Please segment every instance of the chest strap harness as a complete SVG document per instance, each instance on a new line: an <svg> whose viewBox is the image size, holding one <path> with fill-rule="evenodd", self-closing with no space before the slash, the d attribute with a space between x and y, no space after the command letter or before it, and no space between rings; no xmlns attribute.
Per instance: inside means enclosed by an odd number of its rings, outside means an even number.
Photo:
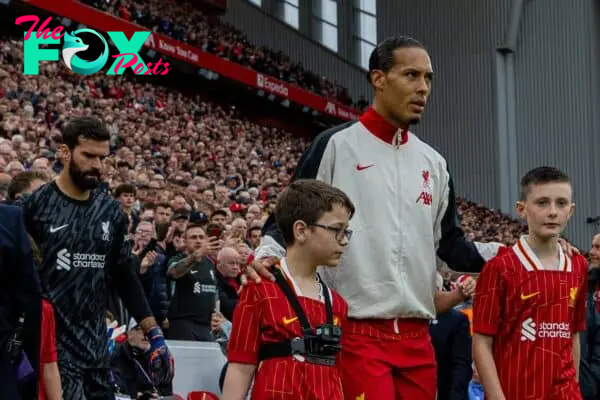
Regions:
<svg viewBox="0 0 600 400"><path fill-rule="evenodd" d="M326 314L326 323L313 330L294 291L280 269L278 268L273 272L277 282L295 313L300 324L303 336L294 338L290 340L277 343L268 343L262 344L259 350L259 361L274 358L283 358L296 355L304 356L306 362L322 365L335 366L335 356L341 349L340 341L341 335L341 328L333 324L333 313L330 294L328 289L318 275L318 279L322 287Z"/></svg>

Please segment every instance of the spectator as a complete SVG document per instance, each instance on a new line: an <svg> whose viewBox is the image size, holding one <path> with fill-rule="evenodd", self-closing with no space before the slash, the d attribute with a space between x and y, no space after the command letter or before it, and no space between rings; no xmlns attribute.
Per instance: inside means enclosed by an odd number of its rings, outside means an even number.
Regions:
<svg viewBox="0 0 600 400"><path fill-rule="evenodd" d="M150 344L147 340L140 326L134 325L127 333L127 340L123 343L117 343L111 357L111 369L115 381L115 385L120 389L119 393L131 396L131 398L138 398L138 393L151 392L157 392L164 397L172 394L172 382L167 382L156 386L149 377L151 376L148 365L147 353L150 348Z"/></svg>
<svg viewBox="0 0 600 400"><path fill-rule="evenodd" d="M139 215L134 208L134 206L136 199L136 191L135 187L131 184L120 184L114 192L114 197L121 203L121 207L125 214L128 216L130 225L130 231L136 228L139 221Z"/></svg>
<svg viewBox="0 0 600 400"><path fill-rule="evenodd" d="M13 177L13 178L8 186L7 193L9 202L13 202L22 196L31 193L47 182L47 176L39 172L29 171L24 171Z"/></svg>
<svg viewBox="0 0 600 400"><path fill-rule="evenodd" d="M233 311L239 299L239 293L241 289L240 277L241 271L241 256L234 248L226 247L219 251L217 255L217 262L216 273L218 285L220 304L220 311L225 318L231 321L233 318Z"/></svg>
<svg viewBox="0 0 600 400"><path fill-rule="evenodd" d="M248 234L248 241L252 249L256 249L260 244L261 236L261 227L259 226L254 226L249 229Z"/></svg>
<svg viewBox="0 0 600 400"><path fill-rule="evenodd" d="M599 297L600 289L600 234L596 234L592 240L592 247L589 255L590 261L588 275L588 285L586 317L586 330L580 334L581 357L580 370L580 379L579 379L582 395L584 400L594 400L599 398L600 394L600 301Z"/></svg>
<svg viewBox="0 0 600 400"><path fill-rule="evenodd" d="M189 225L185 233L185 253L175 257L170 261L168 275L175 280L175 288L167 316L170 324L169 333L169 340L214 341L210 327L211 314L215 311L218 294L213 262L209 259L210 255L215 256L218 250L218 239L213 237L208 238L202 229L195 225Z"/></svg>

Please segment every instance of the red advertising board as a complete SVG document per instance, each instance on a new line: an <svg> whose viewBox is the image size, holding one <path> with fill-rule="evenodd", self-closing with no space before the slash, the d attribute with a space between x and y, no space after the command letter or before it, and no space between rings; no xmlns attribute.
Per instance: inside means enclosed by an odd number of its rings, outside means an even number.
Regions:
<svg viewBox="0 0 600 400"><path fill-rule="evenodd" d="M344 120L353 120L359 116L359 111L330 100L291 84L279 80L271 76L263 74L203 51L197 48L175 40L164 35L152 32L144 46L150 48L159 53L173 57L195 66L213 71L223 76L249 86L263 90L325 114ZM106 13L76 1L63 0L59 1L37 0L27 0L26 2L48 12L65 17L99 31L123 31L129 38L135 31L147 31L148 29Z"/></svg>

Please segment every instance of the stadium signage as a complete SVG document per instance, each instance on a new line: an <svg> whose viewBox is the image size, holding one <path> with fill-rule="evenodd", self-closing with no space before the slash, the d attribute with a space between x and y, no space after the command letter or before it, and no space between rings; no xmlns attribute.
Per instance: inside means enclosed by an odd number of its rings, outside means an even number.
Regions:
<svg viewBox="0 0 600 400"><path fill-rule="evenodd" d="M17 26L27 22L32 22L31 28L24 33L24 75L39 75L39 61L59 61L59 50L55 48L40 48L41 45L61 44L59 39L63 39L62 56L64 62L69 69L81 75L89 75L100 71L107 63L109 56L109 47L104 36L94 30L85 28L74 31L69 34L62 26L57 26L51 31L46 27L52 18L48 17L35 32L39 22L39 17L34 15L26 15L17 18L15 22ZM150 35L148 31L135 31L129 40L122 31L106 32L120 53L112 56L115 59L106 75L120 75L128 68L132 68L134 73L138 75L164 75L171 70L168 62L163 63L161 58L152 69L152 63L145 64L139 53L140 50ZM88 33L97 36L104 46L101 54L96 60L88 61L79 58L76 54L90 48L77 35L81 33Z"/></svg>
<svg viewBox="0 0 600 400"><path fill-rule="evenodd" d="M155 35L151 33L145 43L146 47L155 48L164 53L182 58L186 61L195 63L199 61L199 57L197 53L188 49L183 48L176 44L171 44L159 37L158 38L158 46L156 46L155 39Z"/></svg>
<svg viewBox="0 0 600 400"><path fill-rule="evenodd" d="M258 88L264 89L270 92L283 97L288 97L289 91L286 85L279 81L271 78L268 76L259 73L255 76L257 77L256 83Z"/></svg>

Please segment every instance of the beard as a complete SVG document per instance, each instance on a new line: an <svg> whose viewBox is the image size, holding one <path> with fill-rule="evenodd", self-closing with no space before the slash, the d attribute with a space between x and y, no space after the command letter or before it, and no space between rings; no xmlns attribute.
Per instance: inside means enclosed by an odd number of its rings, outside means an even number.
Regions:
<svg viewBox="0 0 600 400"><path fill-rule="evenodd" d="M88 190L92 190L96 188L100 184L101 180L101 172L97 169L92 169L88 171L84 171L71 159L69 166L69 175L74 185L83 191Z"/></svg>

